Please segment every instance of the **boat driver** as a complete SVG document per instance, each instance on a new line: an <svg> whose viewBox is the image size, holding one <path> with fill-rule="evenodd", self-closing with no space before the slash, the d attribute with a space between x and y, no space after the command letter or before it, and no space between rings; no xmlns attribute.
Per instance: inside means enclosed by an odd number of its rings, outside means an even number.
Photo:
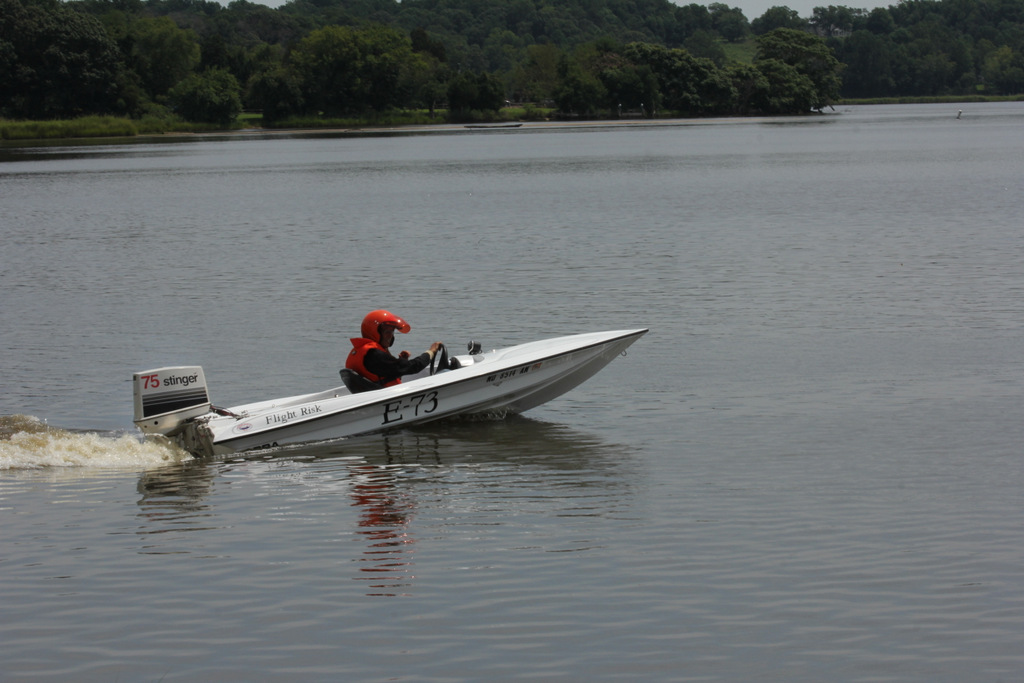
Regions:
<svg viewBox="0 0 1024 683"><path fill-rule="evenodd" d="M346 359L346 368L353 370L362 376L382 386L392 386L400 383L402 376L418 373L430 364L436 354L442 346L441 342L434 342L427 351L413 358L408 351L402 351L396 358L389 350L394 343L396 330L404 334L411 330L411 326L405 321L386 310L374 310L365 316L361 325L362 338L351 338L353 348Z"/></svg>

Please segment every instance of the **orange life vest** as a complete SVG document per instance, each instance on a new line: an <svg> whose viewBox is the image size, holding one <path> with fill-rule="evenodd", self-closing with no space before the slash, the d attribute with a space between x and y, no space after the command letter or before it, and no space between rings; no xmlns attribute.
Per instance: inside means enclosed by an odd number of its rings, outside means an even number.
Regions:
<svg viewBox="0 0 1024 683"><path fill-rule="evenodd" d="M387 353L389 352L377 342L366 338L352 338L353 349L349 354L346 361L346 368L353 370L364 377L383 386L392 386L401 383L401 378L396 378L385 383L382 378L366 369L365 364L365 356L372 348Z"/></svg>

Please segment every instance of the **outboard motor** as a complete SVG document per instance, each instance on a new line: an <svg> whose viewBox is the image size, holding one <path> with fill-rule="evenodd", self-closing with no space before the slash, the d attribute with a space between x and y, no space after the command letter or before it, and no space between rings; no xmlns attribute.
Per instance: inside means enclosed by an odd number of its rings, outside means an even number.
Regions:
<svg viewBox="0 0 1024 683"><path fill-rule="evenodd" d="M200 366L182 366L161 368L133 374L134 412L134 423L145 433L171 434L183 423L190 419L208 413L211 409L204 373Z"/></svg>

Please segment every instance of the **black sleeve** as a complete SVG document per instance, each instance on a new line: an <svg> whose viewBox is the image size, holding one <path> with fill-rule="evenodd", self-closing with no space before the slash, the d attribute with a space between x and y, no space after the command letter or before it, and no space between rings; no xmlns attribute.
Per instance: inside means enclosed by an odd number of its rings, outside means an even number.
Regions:
<svg viewBox="0 0 1024 683"><path fill-rule="evenodd" d="M370 349L364 359L365 368L372 373L382 378L384 382L391 381L405 375L414 374L422 370L430 364L430 355L426 352L418 356L407 359L397 358L388 353L375 349Z"/></svg>

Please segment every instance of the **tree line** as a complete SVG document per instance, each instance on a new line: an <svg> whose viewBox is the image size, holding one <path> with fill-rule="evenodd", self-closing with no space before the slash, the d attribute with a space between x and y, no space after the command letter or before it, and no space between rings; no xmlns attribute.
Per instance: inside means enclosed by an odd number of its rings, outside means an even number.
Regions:
<svg viewBox="0 0 1024 683"><path fill-rule="evenodd" d="M269 124L299 117L365 117L402 109L442 110L462 121L495 111L509 100L549 105L565 116L776 114L803 113L826 106L841 97L1024 92L1024 0L906 0L895 6L867 11L833 6L816 8L807 19L785 7L774 7L750 23L740 10L721 3L678 6L666 0L292 0L278 9L240 0L226 6L207 0L0 0L0 117L48 119L107 113L133 117L176 116L189 120L228 124L244 108L259 109Z"/></svg>

